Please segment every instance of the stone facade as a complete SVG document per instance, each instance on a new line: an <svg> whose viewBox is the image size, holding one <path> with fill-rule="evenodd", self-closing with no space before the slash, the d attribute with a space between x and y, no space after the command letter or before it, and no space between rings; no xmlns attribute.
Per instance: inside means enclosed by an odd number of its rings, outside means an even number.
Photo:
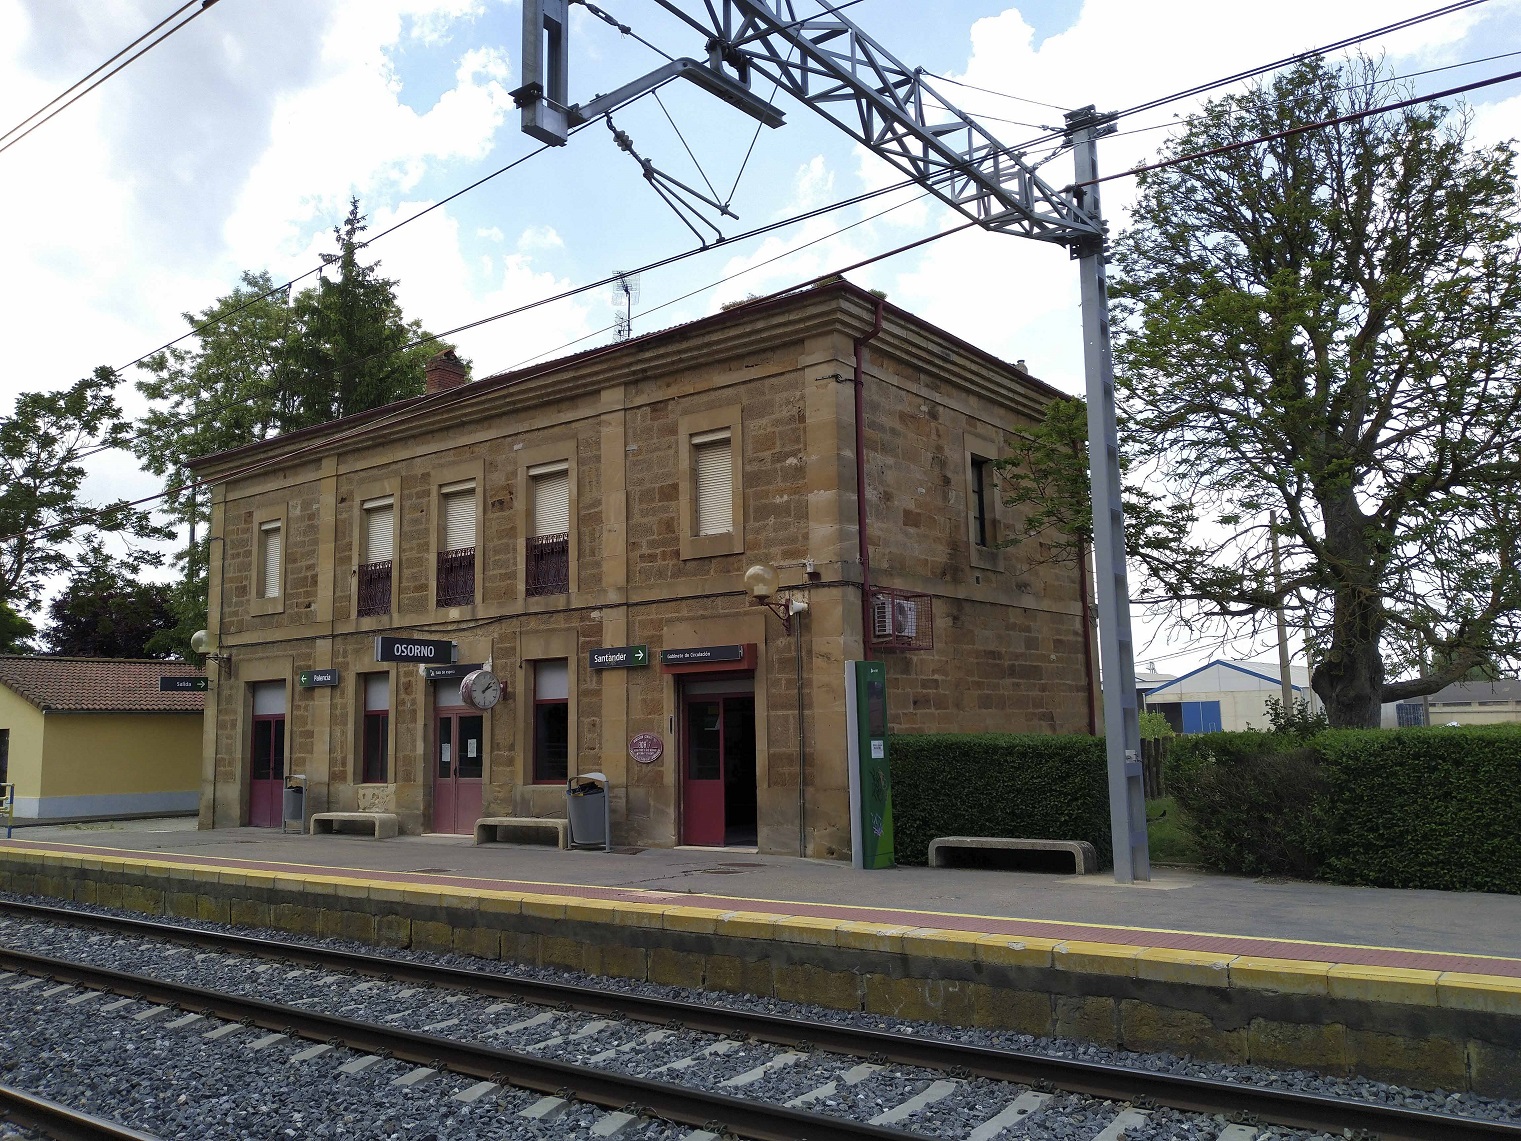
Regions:
<svg viewBox="0 0 1521 1141"><path fill-rule="evenodd" d="M491 663L505 694L484 716L483 811L489 815L564 815L564 783L533 783L533 663L568 663L569 773L601 771L611 779L614 842L665 847L683 840L683 696L695 683L734 680L753 686L757 840L760 851L842 858L849 856L844 661L863 657L862 566L858 551L853 370L856 340L872 330L877 298L841 282L513 374L503 374L198 462L199 475L214 481L210 632L222 658L207 705L202 827L248 823L253 682L284 682L289 771L306 776L308 812L393 803L407 832L433 830L436 696L417 666L375 662L374 637L382 632L457 641L460 662ZM871 651L887 663L892 731L1089 731L1091 656L1077 570L996 545L1005 510L987 496L985 544L974 542L973 458L1006 455L1005 441L1038 416L1055 390L886 304L882 332L866 345L863 392L871 584L930 596L933 648ZM533 498L531 467L564 464L569 484L569 589L535 596L525 588ZM477 501L474 599L435 606L443 528L440 489L469 483ZM728 533L696 533L693 438L716 429L730 431L734 512ZM394 502L395 537L390 612L357 616L364 502ZM363 674L387 675L390 701L387 787L362 783ZM809 602L788 631L745 591L745 570L763 562L779 569L783 589ZM663 648L746 646L745 673L670 673L659 661ZM279 598L260 597L259 528L279 524L284 540ZM646 644L654 661L643 669L589 669L591 649ZM648 765L630 760L629 739L642 732L661 737L665 755ZM338 669L337 687L301 689L297 676L310 669Z"/></svg>

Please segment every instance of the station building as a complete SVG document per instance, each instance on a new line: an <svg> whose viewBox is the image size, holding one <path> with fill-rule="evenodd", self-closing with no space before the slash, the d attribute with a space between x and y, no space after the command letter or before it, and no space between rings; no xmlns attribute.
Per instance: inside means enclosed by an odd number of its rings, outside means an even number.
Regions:
<svg viewBox="0 0 1521 1141"><path fill-rule="evenodd" d="M208 630L211 636L201 826L277 825L283 778L304 776L307 811L394 810L405 832L470 833L478 816L564 817L566 778L596 770L610 778L613 842L640 846L729 845L828 858L849 857L845 661L870 656L886 662L891 731L1090 732L1096 701L1089 607L1077 568L1001 542L1009 521L991 464L1058 392L1012 366L841 280L545 364L470 382L450 353L433 360L425 396L196 461L196 472L213 485ZM454 640L460 664L452 669L377 661L377 635ZM489 710L463 704L459 676L466 666L485 666L501 679L503 698ZM776 573L768 607L754 597L756 565Z"/></svg>

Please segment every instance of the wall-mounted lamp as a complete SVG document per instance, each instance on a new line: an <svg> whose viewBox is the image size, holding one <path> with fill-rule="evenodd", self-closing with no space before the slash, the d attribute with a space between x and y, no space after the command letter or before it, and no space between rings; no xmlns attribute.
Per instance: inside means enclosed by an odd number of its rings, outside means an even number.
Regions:
<svg viewBox="0 0 1521 1141"><path fill-rule="evenodd" d="M748 569L743 579L753 600L773 611L781 620L785 632L791 633L791 620L793 616L807 612L808 604L806 599L787 592L778 595L779 575L775 568L764 564L758 564Z"/></svg>
<svg viewBox="0 0 1521 1141"><path fill-rule="evenodd" d="M213 644L207 631L203 629L193 633L190 640L190 647L192 651L216 663L220 666L225 663L230 664L230 655L214 653L212 649Z"/></svg>

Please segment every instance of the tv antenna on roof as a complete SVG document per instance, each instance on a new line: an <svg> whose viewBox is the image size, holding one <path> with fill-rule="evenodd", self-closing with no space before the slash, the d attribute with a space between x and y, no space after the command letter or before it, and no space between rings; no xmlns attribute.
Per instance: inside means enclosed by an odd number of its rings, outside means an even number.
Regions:
<svg viewBox="0 0 1521 1141"><path fill-rule="evenodd" d="M615 315L616 327L615 336L618 341L628 340L632 335L632 306L640 300L640 278L638 273L626 274L619 273L612 289L612 302L618 310Z"/></svg>

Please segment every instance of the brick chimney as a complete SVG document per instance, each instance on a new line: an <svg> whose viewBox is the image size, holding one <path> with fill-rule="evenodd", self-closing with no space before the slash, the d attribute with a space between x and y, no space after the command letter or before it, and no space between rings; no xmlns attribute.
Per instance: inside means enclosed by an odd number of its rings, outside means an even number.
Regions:
<svg viewBox="0 0 1521 1141"><path fill-rule="evenodd" d="M457 388L466 382L467 372L465 364L461 362L452 349L445 349L432 357L425 365L425 390L428 395Z"/></svg>

